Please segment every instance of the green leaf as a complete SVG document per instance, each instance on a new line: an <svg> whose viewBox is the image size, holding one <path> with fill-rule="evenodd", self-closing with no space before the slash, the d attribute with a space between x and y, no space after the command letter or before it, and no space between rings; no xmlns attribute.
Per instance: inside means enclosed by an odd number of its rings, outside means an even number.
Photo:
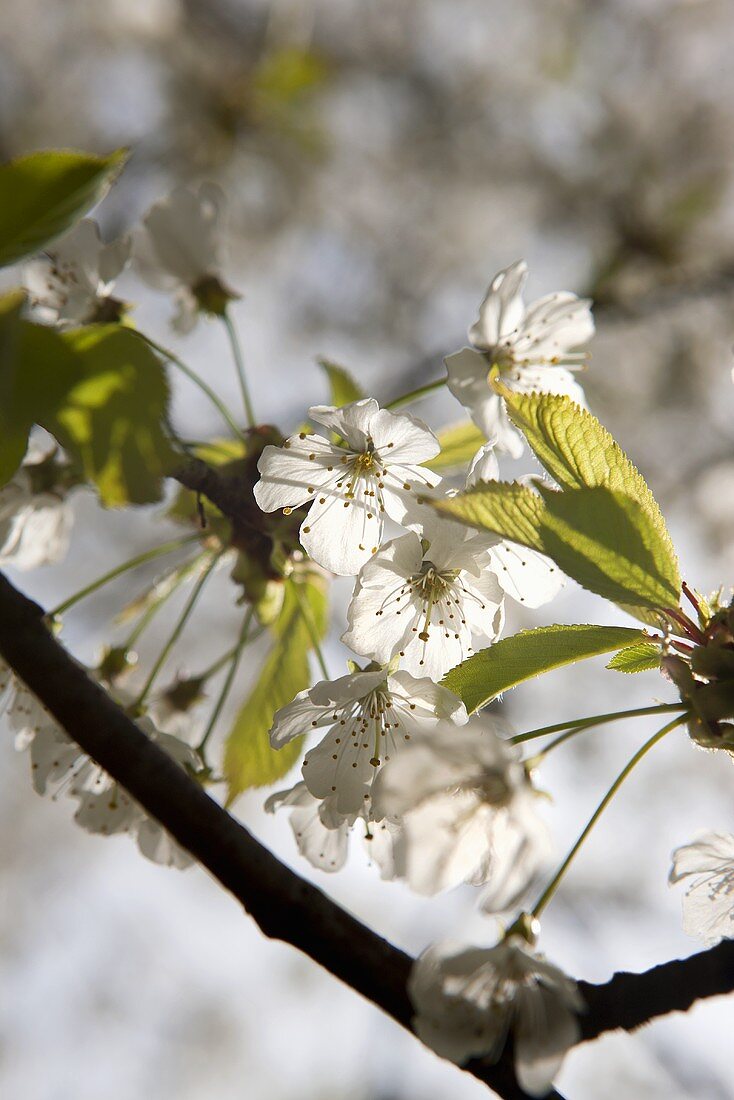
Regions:
<svg viewBox="0 0 734 1100"><path fill-rule="evenodd" d="M476 653L447 673L442 683L461 698L469 712L476 711L504 691L524 681L559 667L640 642L645 636L643 632L632 628L592 625L552 625L518 633Z"/></svg>
<svg viewBox="0 0 734 1100"><path fill-rule="evenodd" d="M678 577L675 587L680 592L677 559L662 513L643 477L611 435L589 411L580 407L566 396L542 393L522 394L500 387L510 419L523 433L536 456L562 489L605 487L633 498L647 514L657 532L658 553L670 559L664 571L669 578Z"/></svg>
<svg viewBox="0 0 734 1100"><path fill-rule="evenodd" d="M302 612L301 600L309 613L312 627L321 639L327 630L328 616L326 582L320 574L310 572L299 576L294 575L287 581L282 610L273 628L274 644L261 669L257 683L240 710L226 743L224 769L228 784L228 804L247 788L269 785L283 777L297 761L302 749L302 738L298 738L279 750L271 748L269 736L275 712L290 702L298 692L309 687L311 681L308 655L312 647L311 632Z"/></svg>
<svg viewBox="0 0 734 1100"><path fill-rule="evenodd" d="M434 458L424 464L434 471L441 472L465 466L469 463L479 449L487 442L484 434L471 422L467 421L462 423L450 426L437 433L437 437L441 447L441 452Z"/></svg>
<svg viewBox="0 0 734 1100"><path fill-rule="evenodd" d="M12 264L39 250L66 231L69 227L100 200L126 160L127 152L119 150L106 157L71 151L62 150L33 153L0 166L0 266Z"/></svg>
<svg viewBox="0 0 734 1100"><path fill-rule="evenodd" d="M488 530L532 549L544 552L541 530L542 522L546 509L542 496L520 483L494 482L481 482L466 492L430 503L439 511L470 525Z"/></svg>
<svg viewBox="0 0 734 1100"><path fill-rule="evenodd" d="M658 669L660 665L661 655L660 645L650 641L641 641L631 646L625 647L615 654L606 666L606 668L629 674Z"/></svg>
<svg viewBox="0 0 734 1100"><path fill-rule="evenodd" d="M324 359L319 359L319 364L327 375L330 387L330 400L332 405L339 407L346 405L363 398L365 394L345 368L331 361Z"/></svg>
<svg viewBox="0 0 734 1100"><path fill-rule="evenodd" d="M640 504L624 493L601 487L580 489L561 493L539 486L546 505L539 530L544 552L566 573L587 589L613 602L655 609L678 606L680 592L680 582L675 561L671 561L657 526Z"/></svg>
<svg viewBox="0 0 734 1100"><path fill-rule="evenodd" d="M15 410L14 393L17 382L17 367L23 331L21 313L25 299L23 292L13 292L0 299L0 486L4 485L13 475L24 457L32 421L19 415Z"/></svg>
<svg viewBox="0 0 734 1100"><path fill-rule="evenodd" d="M63 333L61 338L76 363L76 377L54 409L38 420L79 463L86 477L96 485L103 505L114 506L154 502L162 497L162 478L169 472L177 459L163 428L170 397L166 374L159 359L130 329L116 325L98 325Z"/></svg>

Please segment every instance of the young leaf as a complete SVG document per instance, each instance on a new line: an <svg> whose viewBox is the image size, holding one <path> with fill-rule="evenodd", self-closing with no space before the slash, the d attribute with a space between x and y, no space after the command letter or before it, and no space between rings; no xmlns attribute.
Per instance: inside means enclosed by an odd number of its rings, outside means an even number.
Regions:
<svg viewBox="0 0 734 1100"><path fill-rule="evenodd" d="M559 493L540 486L546 507L541 520L540 533L544 550L563 571L589 590L613 602L655 609L678 606L680 594L680 580L675 559L670 558L666 542L661 537L658 527L641 505L624 493L601 487L580 489Z"/></svg>
<svg viewBox="0 0 734 1100"><path fill-rule="evenodd" d="M434 458L426 462L426 466L435 471L442 472L465 466L469 463L476 453L486 442L486 436L471 422L467 421L459 424L450 426L437 433L437 437L441 447L441 452Z"/></svg>
<svg viewBox="0 0 734 1100"><path fill-rule="evenodd" d="M677 572L676 556L663 516L655 499L645 480L612 436L589 411L578 406L567 396L543 393L523 394L501 387L509 417L524 435L536 456L559 485L564 489L605 487L633 498L648 515L657 533L657 542L671 563L670 573Z"/></svg>
<svg viewBox="0 0 734 1100"><path fill-rule="evenodd" d="M122 166L127 155L124 150L119 150L106 157L65 150L32 153L0 166L0 266L12 264L39 250L66 231L70 226L99 201Z"/></svg>
<svg viewBox="0 0 734 1100"><path fill-rule="evenodd" d="M447 673L442 683L461 698L469 712L474 712L504 691L524 681L559 667L640 642L646 637L642 631L632 628L592 625L552 625L522 632L502 640L470 657Z"/></svg>
<svg viewBox="0 0 734 1100"><path fill-rule="evenodd" d="M296 762L302 750L302 738L296 739L281 749L275 751L270 744L269 735L275 712L292 700L299 691L309 687L311 682L308 655L312 647L311 632L302 612L301 600L310 615L310 624L320 639L325 634L328 620L326 587L321 575L312 572L297 578L293 576L287 581L282 610L273 628L276 640L262 667L258 681L239 712L226 743L224 768L228 783L228 804L247 788L269 785L284 776ZM298 584L298 596L294 589Z"/></svg>
<svg viewBox="0 0 734 1100"><path fill-rule="evenodd" d="M332 405L340 407L363 398L365 394L344 367L322 358L318 363L326 373L330 386L330 399Z"/></svg>
<svg viewBox="0 0 734 1100"><path fill-rule="evenodd" d="M612 657L606 667L623 673L636 673L660 668L661 652L659 644L649 641L642 641L630 646L623 648Z"/></svg>
<svg viewBox="0 0 734 1100"><path fill-rule="evenodd" d="M431 502L437 510L473 526L485 529L535 550L546 552L542 541L541 528L546 508L542 496L520 483L494 482L481 482L466 492Z"/></svg>
<svg viewBox="0 0 734 1100"><path fill-rule="evenodd" d="M80 464L87 478L96 485L103 505L112 506L147 503L159 500L162 494L162 480L177 459L163 428L170 395L165 372L158 358L131 330L115 325L98 325L63 333L61 339L76 361L76 377L54 409L36 418Z"/></svg>

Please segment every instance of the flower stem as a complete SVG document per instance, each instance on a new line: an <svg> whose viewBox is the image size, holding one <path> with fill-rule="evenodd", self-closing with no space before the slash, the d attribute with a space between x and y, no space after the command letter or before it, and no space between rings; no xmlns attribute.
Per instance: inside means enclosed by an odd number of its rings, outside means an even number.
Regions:
<svg viewBox="0 0 734 1100"><path fill-rule="evenodd" d="M330 675L321 648L317 629L310 609L305 602L296 582L292 582L292 587L296 600L298 603L301 615L310 637L313 649L316 655L320 668L325 680L330 680Z"/></svg>
<svg viewBox="0 0 734 1100"><path fill-rule="evenodd" d="M199 559L194 559L187 564L186 568L179 570L178 574L161 594L153 597L149 606L145 609L123 645L124 650L128 651L135 645L139 638L158 612L189 575Z"/></svg>
<svg viewBox="0 0 734 1100"><path fill-rule="evenodd" d="M231 663L218 698L212 712L206 729L199 744L196 748L197 752L202 755L219 718L231 690L242 653L249 640L249 633L254 610L250 607L244 617L237 644L234 648L226 657ZM215 664L207 675L213 674L217 669Z"/></svg>
<svg viewBox="0 0 734 1100"><path fill-rule="evenodd" d="M249 428L255 427L256 422L248 387L243 354L235 325L229 312L225 310L221 315L222 319L228 334L244 406Z"/></svg>
<svg viewBox="0 0 734 1100"><path fill-rule="evenodd" d="M184 629L194 609L204 587L220 558L221 552L213 555L207 566L197 581L179 617L169 638L154 664L142 689L133 705L133 709L141 708L149 694L154 682Z"/></svg>
<svg viewBox="0 0 734 1100"><path fill-rule="evenodd" d="M426 384L416 389L398 397L385 404L384 408L389 410L401 407L437 390L444 386L447 380L446 378L442 378Z"/></svg>
<svg viewBox="0 0 734 1100"><path fill-rule="evenodd" d="M531 911L532 916L538 918L552 897L571 863L605 809L631 772L643 757L666 735L678 726L685 720L685 716L679 715L649 738L626 764L603 797L576 841Z"/></svg>
<svg viewBox="0 0 734 1100"><path fill-rule="evenodd" d="M80 590L47 613L47 618L53 618L63 614L73 606L108 583L130 570L200 539L200 535L196 533L167 542L142 553L130 559L101 576Z"/></svg>
<svg viewBox="0 0 734 1100"><path fill-rule="evenodd" d="M685 709L685 705L680 701L676 703L658 705L591 716L584 718L567 721L535 729L512 737L512 743L519 744L539 737L548 734L571 729L577 731L594 726L626 718L670 712L677 710Z"/></svg>
<svg viewBox="0 0 734 1100"><path fill-rule="evenodd" d="M187 376L208 398L217 409L231 430L242 440L246 442L246 437L232 416L224 403L213 390L199 375L174 353L164 347L148 336L134 328L135 333L154 350L167 359Z"/></svg>

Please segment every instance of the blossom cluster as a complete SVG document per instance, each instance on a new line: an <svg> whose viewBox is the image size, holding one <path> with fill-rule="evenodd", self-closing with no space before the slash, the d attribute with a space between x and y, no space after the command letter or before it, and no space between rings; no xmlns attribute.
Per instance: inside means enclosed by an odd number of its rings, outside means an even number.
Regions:
<svg viewBox="0 0 734 1100"><path fill-rule="evenodd" d="M557 566L542 554L444 517L432 506L444 497L499 478L499 461L521 456L522 438L509 419L502 392L562 394L583 407L584 394L575 374L584 366L594 326L590 301L559 291L524 305L527 265L518 261L493 277L464 347L445 358L447 389L466 410L485 441L457 477L437 473L440 442L427 422L368 397L308 409L309 426L261 450L252 494L264 517L290 517L298 547L289 565L309 559L323 573L353 579L342 643L353 652L345 673L302 690L275 714L269 739L274 750L310 737L297 783L267 797L266 810L286 809L299 852L316 868L333 873L345 865L352 835L359 835L384 879L400 880L419 895L431 896L466 883L479 889L480 912L507 920L508 927L493 947L468 947L449 942L429 946L413 968L409 987L418 1035L442 1055L462 1064L475 1057L496 1062L511 1031L518 1081L530 1096L546 1094L566 1052L579 1038L578 1015L584 1007L575 983L536 951L539 905L526 913L527 894L546 869L552 848L533 780L533 760L525 759L509 725L496 712L475 717L443 682L446 673L502 636L508 599L534 609L553 599L565 581ZM131 262L150 285L175 296L174 329L190 333L201 314L228 319L227 304L238 296L223 279L222 195L205 184L197 191L181 187L148 210L138 231L105 244L95 222L85 218L25 268L25 284L35 316L57 327L128 322L129 304L114 296L117 281ZM104 770L86 756L11 670L0 660L0 703L19 749L28 751L35 791L75 801L75 820L90 833L133 835L145 857L181 868L191 859ZM82 480L58 447L35 437L22 465L0 492L0 564L28 570L64 557L74 516L69 494ZM734 837L712 832L675 852L670 882L687 881L684 927L709 942L734 933ZM691 733L701 745L729 730L718 710L720 679L729 677L734 624L722 611L717 620L717 667L693 667L688 641L669 650L666 671L697 703ZM153 741L193 775L210 778L211 771L185 735L164 731L142 695L126 699L113 672L93 670ZM193 678L168 694L183 698L184 728L203 681ZM220 559L207 552L169 577L204 576ZM246 412L252 412L241 375Z"/></svg>

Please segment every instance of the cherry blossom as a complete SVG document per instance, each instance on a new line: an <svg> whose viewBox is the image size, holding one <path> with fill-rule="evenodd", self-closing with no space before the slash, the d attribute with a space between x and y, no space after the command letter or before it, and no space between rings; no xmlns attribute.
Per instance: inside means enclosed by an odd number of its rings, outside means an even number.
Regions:
<svg viewBox="0 0 734 1100"><path fill-rule="evenodd" d="M502 382L511 389L526 393L538 391L567 395L580 404L584 403L583 392L571 372L583 365L587 354L573 350L588 342L594 331L590 301L569 292L557 292L539 299L526 308L521 297L527 274L527 264L520 260L495 276L480 307L478 318L469 331L470 345L447 357L448 388L467 409L477 426L489 437L496 436L498 448L516 457L522 453L521 438L509 421L502 400L493 390L489 381L490 368L497 367Z"/></svg>
<svg viewBox="0 0 734 1100"><path fill-rule="evenodd" d="M67 553L74 516L64 488L36 489L36 471L41 469L41 463L27 461L0 490L0 566L10 565L24 571L62 560Z"/></svg>
<svg viewBox="0 0 734 1100"><path fill-rule="evenodd" d="M19 678L10 675L6 664L0 662L0 700L17 749L29 751L32 781L35 791L42 795L49 794L55 799L62 795L69 796L78 802L74 820L89 832L106 835L126 832L134 836L143 855L155 862L181 868L188 866L193 861L122 787L72 741L56 720ZM138 723L145 733L182 767L197 768L200 762L197 753L180 739L156 729L148 717L142 717Z"/></svg>
<svg viewBox="0 0 734 1100"><path fill-rule="evenodd" d="M370 812L370 791L373 779L379 767L397 753L413 738L421 737L443 718L457 724L466 721L466 711L459 699L446 689L427 679L417 679L402 670L390 674L386 669L355 672L332 681L322 681L309 690L300 692L292 702L277 712L271 732L271 745L280 748L295 738L318 728L328 728L321 742L307 753L303 763L303 778L309 792L317 799L330 799L329 811L350 822Z"/></svg>
<svg viewBox="0 0 734 1100"><path fill-rule="evenodd" d="M413 967L409 983L409 993L416 1012L413 1025L420 1039L442 1056L462 1065L474 1057L483 1057L493 1064L500 1058L508 1036L512 1032L515 1069L520 1087L532 1096L546 1096L569 1048L579 1041L580 1033L577 1016L585 1007L575 982L535 951L522 935L510 935L492 948L472 947L450 942L435 943L422 954Z"/></svg>
<svg viewBox="0 0 734 1100"><path fill-rule="evenodd" d="M130 257L131 241L128 235L106 244L101 241L98 224L90 219L83 219L46 250L45 254L29 262L24 269L23 278L31 303L43 320L60 325L76 325L118 321L125 305L111 296L115 281L126 267Z"/></svg>
<svg viewBox="0 0 734 1100"><path fill-rule="evenodd" d="M517 904L545 864L551 849L547 829L535 812L536 798L517 749L508 739L510 731L506 723L494 716L471 719L459 729L442 722L384 766L372 786L373 815L400 822L401 828L394 841L394 872L420 894L431 895L465 882L486 887L480 904L486 912L504 912Z"/></svg>
<svg viewBox="0 0 734 1100"><path fill-rule="evenodd" d="M186 187L179 187L151 207L143 218L143 228L134 238L133 246L136 265L142 277L154 288L174 293L178 309L172 321L173 329L184 335L194 328L200 312L221 314L229 301L239 296L221 281L224 236L221 223L224 209L224 196L214 184L203 183L196 192Z"/></svg>
<svg viewBox="0 0 734 1100"><path fill-rule="evenodd" d="M484 535L473 536L455 524L438 522L424 528L424 538L412 532L387 543L361 570L348 611L348 628L341 640L356 652L384 664L398 653L403 668L415 675L425 675L437 680L472 652L472 639L478 637L491 641L499 635L504 621L503 592L494 573L489 569Z"/></svg>
<svg viewBox="0 0 734 1100"><path fill-rule="evenodd" d="M686 882L688 887L683 899L683 927L687 934L701 939L706 945L713 945L721 939L734 937L734 835L709 831L690 844L677 848L673 853L673 862L669 877L670 884Z"/></svg>
<svg viewBox="0 0 734 1100"><path fill-rule="evenodd" d="M308 410L311 418L337 434L343 442L332 442L322 436L303 433L290 437L282 447L266 446L257 466L262 476L254 488L255 500L266 513L282 508L287 515L298 506L310 503L309 511L300 529L301 544L317 563L337 574L354 575L377 552L382 540L385 515L406 526L421 508L417 498L423 488L439 485L441 478L419 465L439 453L440 447L432 431L421 421L411 416L391 413L369 397L341 407L317 406Z"/></svg>

